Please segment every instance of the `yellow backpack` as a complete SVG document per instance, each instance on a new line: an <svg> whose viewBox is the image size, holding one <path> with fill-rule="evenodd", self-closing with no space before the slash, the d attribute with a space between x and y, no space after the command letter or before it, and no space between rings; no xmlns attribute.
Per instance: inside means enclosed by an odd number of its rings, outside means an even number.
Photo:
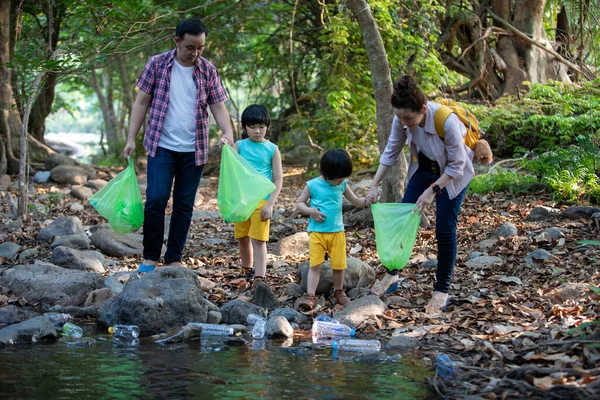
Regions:
<svg viewBox="0 0 600 400"><path fill-rule="evenodd" d="M444 124L450 114L455 113L461 122L465 125L466 133L464 140L465 144L474 151L474 161L483 164L490 164L493 158L493 154L488 142L481 138L481 133L477 119L474 114L470 112L465 108L453 100L444 98L438 98L434 101L442 106L434 113L434 121L435 129L439 137L443 140L445 135L444 130Z"/></svg>

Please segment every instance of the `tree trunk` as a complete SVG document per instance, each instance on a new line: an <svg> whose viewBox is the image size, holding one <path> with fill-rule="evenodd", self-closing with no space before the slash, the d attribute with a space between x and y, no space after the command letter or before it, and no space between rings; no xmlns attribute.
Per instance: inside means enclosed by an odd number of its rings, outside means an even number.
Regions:
<svg viewBox="0 0 600 400"><path fill-rule="evenodd" d="M108 66L103 67L101 72L102 76L102 86L99 82L95 69L91 71L90 80L92 88L94 89L98 97L102 114L104 123L104 131L106 135L106 141L108 145L110 153L116 153L121 150L122 140L118 137L117 130L117 123L115 115L112 91L112 85L111 68Z"/></svg>
<svg viewBox="0 0 600 400"><path fill-rule="evenodd" d="M379 148L380 152L384 150L391 131L393 115L391 100L393 89L388 59L378 27L366 0L347 0L348 7L357 19L362 31L370 66L376 106L377 130ZM402 199L407 170L406 158L401 154L398 164L389 171L382 183L381 202L400 202Z"/></svg>

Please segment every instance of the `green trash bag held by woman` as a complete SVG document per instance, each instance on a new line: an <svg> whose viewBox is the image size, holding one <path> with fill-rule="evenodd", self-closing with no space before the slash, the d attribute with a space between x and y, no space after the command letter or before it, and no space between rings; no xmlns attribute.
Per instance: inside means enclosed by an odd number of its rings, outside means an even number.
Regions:
<svg viewBox="0 0 600 400"><path fill-rule="evenodd" d="M219 179L217 200L217 204L224 220L229 223L234 222L242 222L247 220L258 206L261 200L273 192L276 188L274 184L266 178L258 173L252 165L228 145L224 145L222 151Z"/></svg>
<svg viewBox="0 0 600 400"><path fill-rule="evenodd" d="M377 203L371 205L375 228L376 246L381 263L386 266L389 270L405 268L411 256L420 223L420 212L412 213L416 204L400 203Z"/></svg>
<svg viewBox="0 0 600 400"><path fill-rule="evenodd" d="M94 208L103 216L107 219L112 229L117 233L122 235L128 233L134 232L140 228L144 220L144 210L142 198L137 179L132 159L128 157L128 167L108 182L109 183L92 196L89 201Z"/></svg>

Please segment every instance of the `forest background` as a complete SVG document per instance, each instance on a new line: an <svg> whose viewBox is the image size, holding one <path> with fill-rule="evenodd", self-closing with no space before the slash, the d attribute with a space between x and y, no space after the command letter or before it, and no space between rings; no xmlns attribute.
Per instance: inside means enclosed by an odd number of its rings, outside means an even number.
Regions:
<svg viewBox="0 0 600 400"><path fill-rule="evenodd" d="M131 109L136 93L135 82L150 56L173 48L174 27L181 17L202 16L209 30L205 57L216 65L231 96L228 105L239 136L239 115L247 104L266 103L274 119L269 138L280 146L289 162L316 159L322 148L345 147L362 168L374 167L388 134L392 116L389 101L392 80L407 73L415 76L426 93L461 99L476 113L497 158L517 158L516 169L494 169L491 174L480 174L470 189L476 192L508 189L519 191L540 183L553 192L558 202L600 201L599 165L597 150L600 125L600 83L598 77L600 33L598 0L560 1L553 0L431 1L337 1L305 0L266 2L243 1L163 2L146 0L114 1L0 0L0 103L3 111L0 118L0 173L18 173L23 126L28 127L29 163L35 171L52 150L45 145L46 119L52 113L62 113L82 122L81 113L95 110L101 116L100 139L103 151L96 164L120 164ZM403 160L384 188L384 200L399 200L405 167Z"/></svg>

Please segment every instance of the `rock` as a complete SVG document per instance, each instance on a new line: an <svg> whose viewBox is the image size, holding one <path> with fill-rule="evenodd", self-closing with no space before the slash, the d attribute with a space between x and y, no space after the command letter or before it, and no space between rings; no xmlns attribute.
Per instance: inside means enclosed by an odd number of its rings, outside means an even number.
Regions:
<svg viewBox="0 0 600 400"><path fill-rule="evenodd" d="M274 254L281 256L293 256L304 255L308 254L309 248L309 238L307 232L299 232L295 234L284 238L279 241L274 247Z"/></svg>
<svg viewBox="0 0 600 400"><path fill-rule="evenodd" d="M97 191L103 188L108 183L106 180L100 179L92 179L88 181L86 185L90 188Z"/></svg>
<svg viewBox="0 0 600 400"><path fill-rule="evenodd" d="M0 330L0 347L10 345L28 343L48 342L56 340L57 336L53 323L46 316L39 316L30 319L23 322L14 324Z"/></svg>
<svg viewBox="0 0 600 400"><path fill-rule="evenodd" d="M117 295L123 290L124 286L124 285L119 279L117 274L114 274L107 277L104 282L105 287L109 289L113 294ZM127 273L127 277L129 277L129 273Z"/></svg>
<svg viewBox="0 0 600 400"><path fill-rule="evenodd" d="M84 211L85 208L82 204L78 202L74 202L69 206L69 210L72 212L76 213Z"/></svg>
<svg viewBox="0 0 600 400"><path fill-rule="evenodd" d="M296 323L300 325L308 324L310 319L306 316L289 307L281 307L283 308L278 308L274 310L269 314L269 318L278 317L276 316L281 316L287 319L291 323Z"/></svg>
<svg viewBox="0 0 600 400"><path fill-rule="evenodd" d="M103 287L103 278L99 274L62 268L51 264L39 264L35 263L28 266L15 266L4 273L0 278L0 285L8 289L17 297L23 297L32 302L38 302L44 304L53 304L69 306L79 306L83 305L88 295L92 291Z"/></svg>
<svg viewBox="0 0 600 400"><path fill-rule="evenodd" d="M61 246L67 247L78 250L84 250L89 248L91 242L89 237L84 233L77 233L79 234L74 234L62 236L57 237L51 244L51 248L55 248Z"/></svg>
<svg viewBox="0 0 600 400"><path fill-rule="evenodd" d="M270 338L282 337L293 338L293 329L287 319L283 316L277 316L268 319L267 323L266 336Z"/></svg>
<svg viewBox="0 0 600 400"><path fill-rule="evenodd" d="M0 257L2 257L6 259L15 259L21 248L21 246L15 243L11 242L2 242L4 243L0 243Z"/></svg>
<svg viewBox="0 0 600 400"><path fill-rule="evenodd" d="M296 284L291 284L286 287L286 294L294 298L302 296L305 292L300 285Z"/></svg>
<svg viewBox="0 0 600 400"><path fill-rule="evenodd" d="M109 288L105 287L104 288L98 289L91 292L85 302L84 307L94 307L98 308L106 301L110 298L114 297L114 295Z"/></svg>
<svg viewBox="0 0 600 400"><path fill-rule="evenodd" d="M358 287L370 287L375 281L375 271L372 266L354 257L347 257L346 261L347 263L347 267L344 278L344 288L347 289Z"/></svg>
<svg viewBox="0 0 600 400"><path fill-rule="evenodd" d="M543 231L537 236L535 238L536 241L541 242L550 242L550 243L559 241L561 238L565 238L563 233L560 229L553 227L549 228L547 228Z"/></svg>
<svg viewBox="0 0 600 400"><path fill-rule="evenodd" d="M563 303L569 300L579 300L583 299L590 290L589 285L584 283L564 283L560 285L560 286L545 293L544 296L552 298L556 303Z"/></svg>
<svg viewBox="0 0 600 400"><path fill-rule="evenodd" d="M55 153L57 154L52 154L44 161L44 166L46 170L50 171L57 166L61 165L72 166L77 166L80 164L76 160L66 155Z"/></svg>
<svg viewBox="0 0 600 400"><path fill-rule="evenodd" d="M155 343L163 345L169 344L189 342L190 341L200 341L201 333L201 327L193 325L186 325L178 329L174 329L170 332L164 334L152 336L156 339Z"/></svg>
<svg viewBox="0 0 600 400"><path fill-rule="evenodd" d="M216 211L208 210L194 210L192 216L192 221L205 220L216 220L221 218L221 216L220 212Z"/></svg>
<svg viewBox="0 0 600 400"><path fill-rule="evenodd" d="M81 251L65 246L57 246L52 253L51 260L53 264L66 268L92 272L95 272L102 275L105 271L105 268L101 261Z"/></svg>
<svg viewBox="0 0 600 400"><path fill-rule="evenodd" d="M258 282L254 290L253 303L262 308L269 310L276 309L279 305L279 300L270 287L267 283L263 282Z"/></svg>
<svg viewBox="0 0 600 400"><path fill-rule="evenodd" d="M83 186L72 187L70 194L75 197L82 200L87 200L92 197L93 193L91 189L89 187Z"/></svg>
<svg viewBox="0 0 600 400"><path fill-rule="evenodd" d="M41 230L40 231L37 236L37 239L41 241L48 242L52 237L56 237L69 235L74 234L85 234L85 231L82 225L81 221L78 217L66 216L62 216L57 219Z"/></svg>
<svg viewBox="0 0 600 400"><path fill-rule="evenodd" d="M333 317L342 323L354 328L358 327L363 321L371 317L380 316L388 308L385 304L378 296L372 295L363 297L346 304L343 310L339 312L334 312Z"/></svg>
<svg viewBox="0 0 600 400"><path fill-rule="evenodd" d="M488 253L486 252L482 252L474 251L467 256L467 260L469 260L482 256L488 256Z"/></svg>
<svg viewBox="0 0 600 400"><path fill-rule="evenodd" d="M48 213L48 210L46 206L45 205L35 201L31 203L30 202L30 206L34 207L36 212L39 214L44 215Z"/></svg>
<svg viewBox="0 0 600 400"><path fill-rule="evenodd" d="M217 284L211 280L208 279L203 277L199 277L199 279L201 286L204 291L209 292L217 286Z"/></svg>
<svg viewBox="0 0 600 400"><path fill-rule="evenodd" d="M422 263L421 266L422 269L436 269L438 264L438 260L436 259L431 259Z"/></svg>
<svg viewBox="0 0 600 400"><path fill-rule="evenodd" d="M209 311L208 314L207 319L207 323L216 324L220 324L222 320L222 314L218 311Z"/></svg>
<svg viewBox="0 0 600 400"><path fill-rule="evenodd" d="M330 267L330 262L328 259L323 265L321 271L318 285L316 291L316 295L329 295L333 286L332 277L332 271ZM301 286L304 294L307 289L307 279L309 268L309 261L306 261L299 264L297 272L301 279Z"/></svg>
<svg viewBox="0 0 600 400"><path fill-rule="evenodd" d="M353 288L346 291L347 296L351 299L355 299L362 295L367 295L370 291L371 290L367 287L359 287L361 288L356 287L358 288Z"/></svg>
<svg viewBox="0 0 600 400"><path fill-rule="evenodd" d="M419 340L412 336L401 333L392 337L388 343L385 347L388 350L399 350L404 351L412 349L419 345Z"/></svg>
<svg viewBox="0 0 600 400"><path fill-rule="evenodd" d="M513 223L509 222L505 222L494 232L493 237L498 238L502 237L506 238L514 236L517 236L518 232L516 227Z"/></svg>
<svg viewBox="0 0 600 400"><path fill-rule="evenodd" d="M66 184L79 185L85 185L87 182L87 171L83 168L76 166L68 166L63 165L55 167L51 170L51 176L52 180L58 183Z"/></svg>
<svg viewBox="0 0 600 400"><path fill-rule="evenodd" d="M526 219L529 221L543 221L550 220L555 217L561 217L561 210L543 206L536 206L530 213Z"/></svg>
<svg viewBox="0 0 600 400"><path fill-rule="evenodd" d="M543 249L536 249L527 256L524 259L524 261L530 264L534 263L536 261L541 261L549 259L549 258L553 256L547 251Z"/></svg>
<svg viewBox="0 0 600 400"><path fill-rule="evenodd" d="M498 242L498 239L494 238L490 239L487 239L480 242L479 241L478 248L483 251L488 250L489 250L495 247Z"/></svg>
<svg viewBox="0 0 600 400"><path fill-rule="evenodd" d="M469 260L465 262L465 265L470 268L484 268L494 266L500 266L504 264L504 260L502 258L495 256L481 256Z"/></svg>
<svg viewBox="0 0 600 400"><path fill-rule="evenodd" d="M570 219L586 218L590 218L594 213L600 212L600 208L588 206L575 206L573 207L569 207L563 211L563 216Z"/></svg>
<svg viewBox="0 0 600 400"><path fill-rule="evenodd" d="M30 248L23 251L19 254L18 258L19 262L24 263L26 263L37 258L39 255L39 251L38 247L33 247L35 248Z"/></svg>
<svg viewBox="0 0 600 400"><path fill-rule="evenodd" d="M106 228L97 230L92 234L91 239L92 244L104 254L115 257L126 257L141 256L143 251L143 239L142 235L132 233L124 235L119 235L111 229L104 229Z"/></svg>
<svg viewBox="0 0 600 400"><path fill-rule="evenodd" d="M276 261L273 261L272 267L275 271L276 270L287 268L289 267L289 264L283 260L275 260Z"/></svg>
<svg viewBox="0 0 600 400"><path fill-rule="evenodd" d="M140 336L146 336L164 332L185 325L189 322L207 322L208 311L215 311L219 309L204 297L200 285L194 272L184 267L171 267L167 266L146 274L140 279L134 281L125 286L120 294L107 300L100 308L99 322L106 326L112 326L116 324L128 324L137 325L140 329Z"/></svg>
<svg viewBox="0 0 600 400"><path fill-rule="evenodd" d="M319 158L318 152L307 145L299 145L294 147L289 151L285 152L282 156L282 163L285 165L302 165L306 166L315 162L318 162Z"/></svg>
<svg viewBox="0 0 600 400"><path fill-rule="evenodd" d="M258 306L252 303L245 302L241 300L233 300L224 304L220 309L222 316L222 322L226 324L240 324L245 325L247 316L252 313L265 317L267 316L264 310Z"/></svg>
<svg viewBox="0 0 600 400"><path fill-rule="evenodd" d="M50 177L50 171L39 171L35 173L34 178L33 178L35 183L46 183L49 181Z"/></svg>
<svg viewBox="0 0 600 400"><path fill-rule="evenodd" d="M13 305L9 305L4 307L0 307L0 325L9 325L22 322L31 318L36 315L32 312L24 309Z"/></svg>

